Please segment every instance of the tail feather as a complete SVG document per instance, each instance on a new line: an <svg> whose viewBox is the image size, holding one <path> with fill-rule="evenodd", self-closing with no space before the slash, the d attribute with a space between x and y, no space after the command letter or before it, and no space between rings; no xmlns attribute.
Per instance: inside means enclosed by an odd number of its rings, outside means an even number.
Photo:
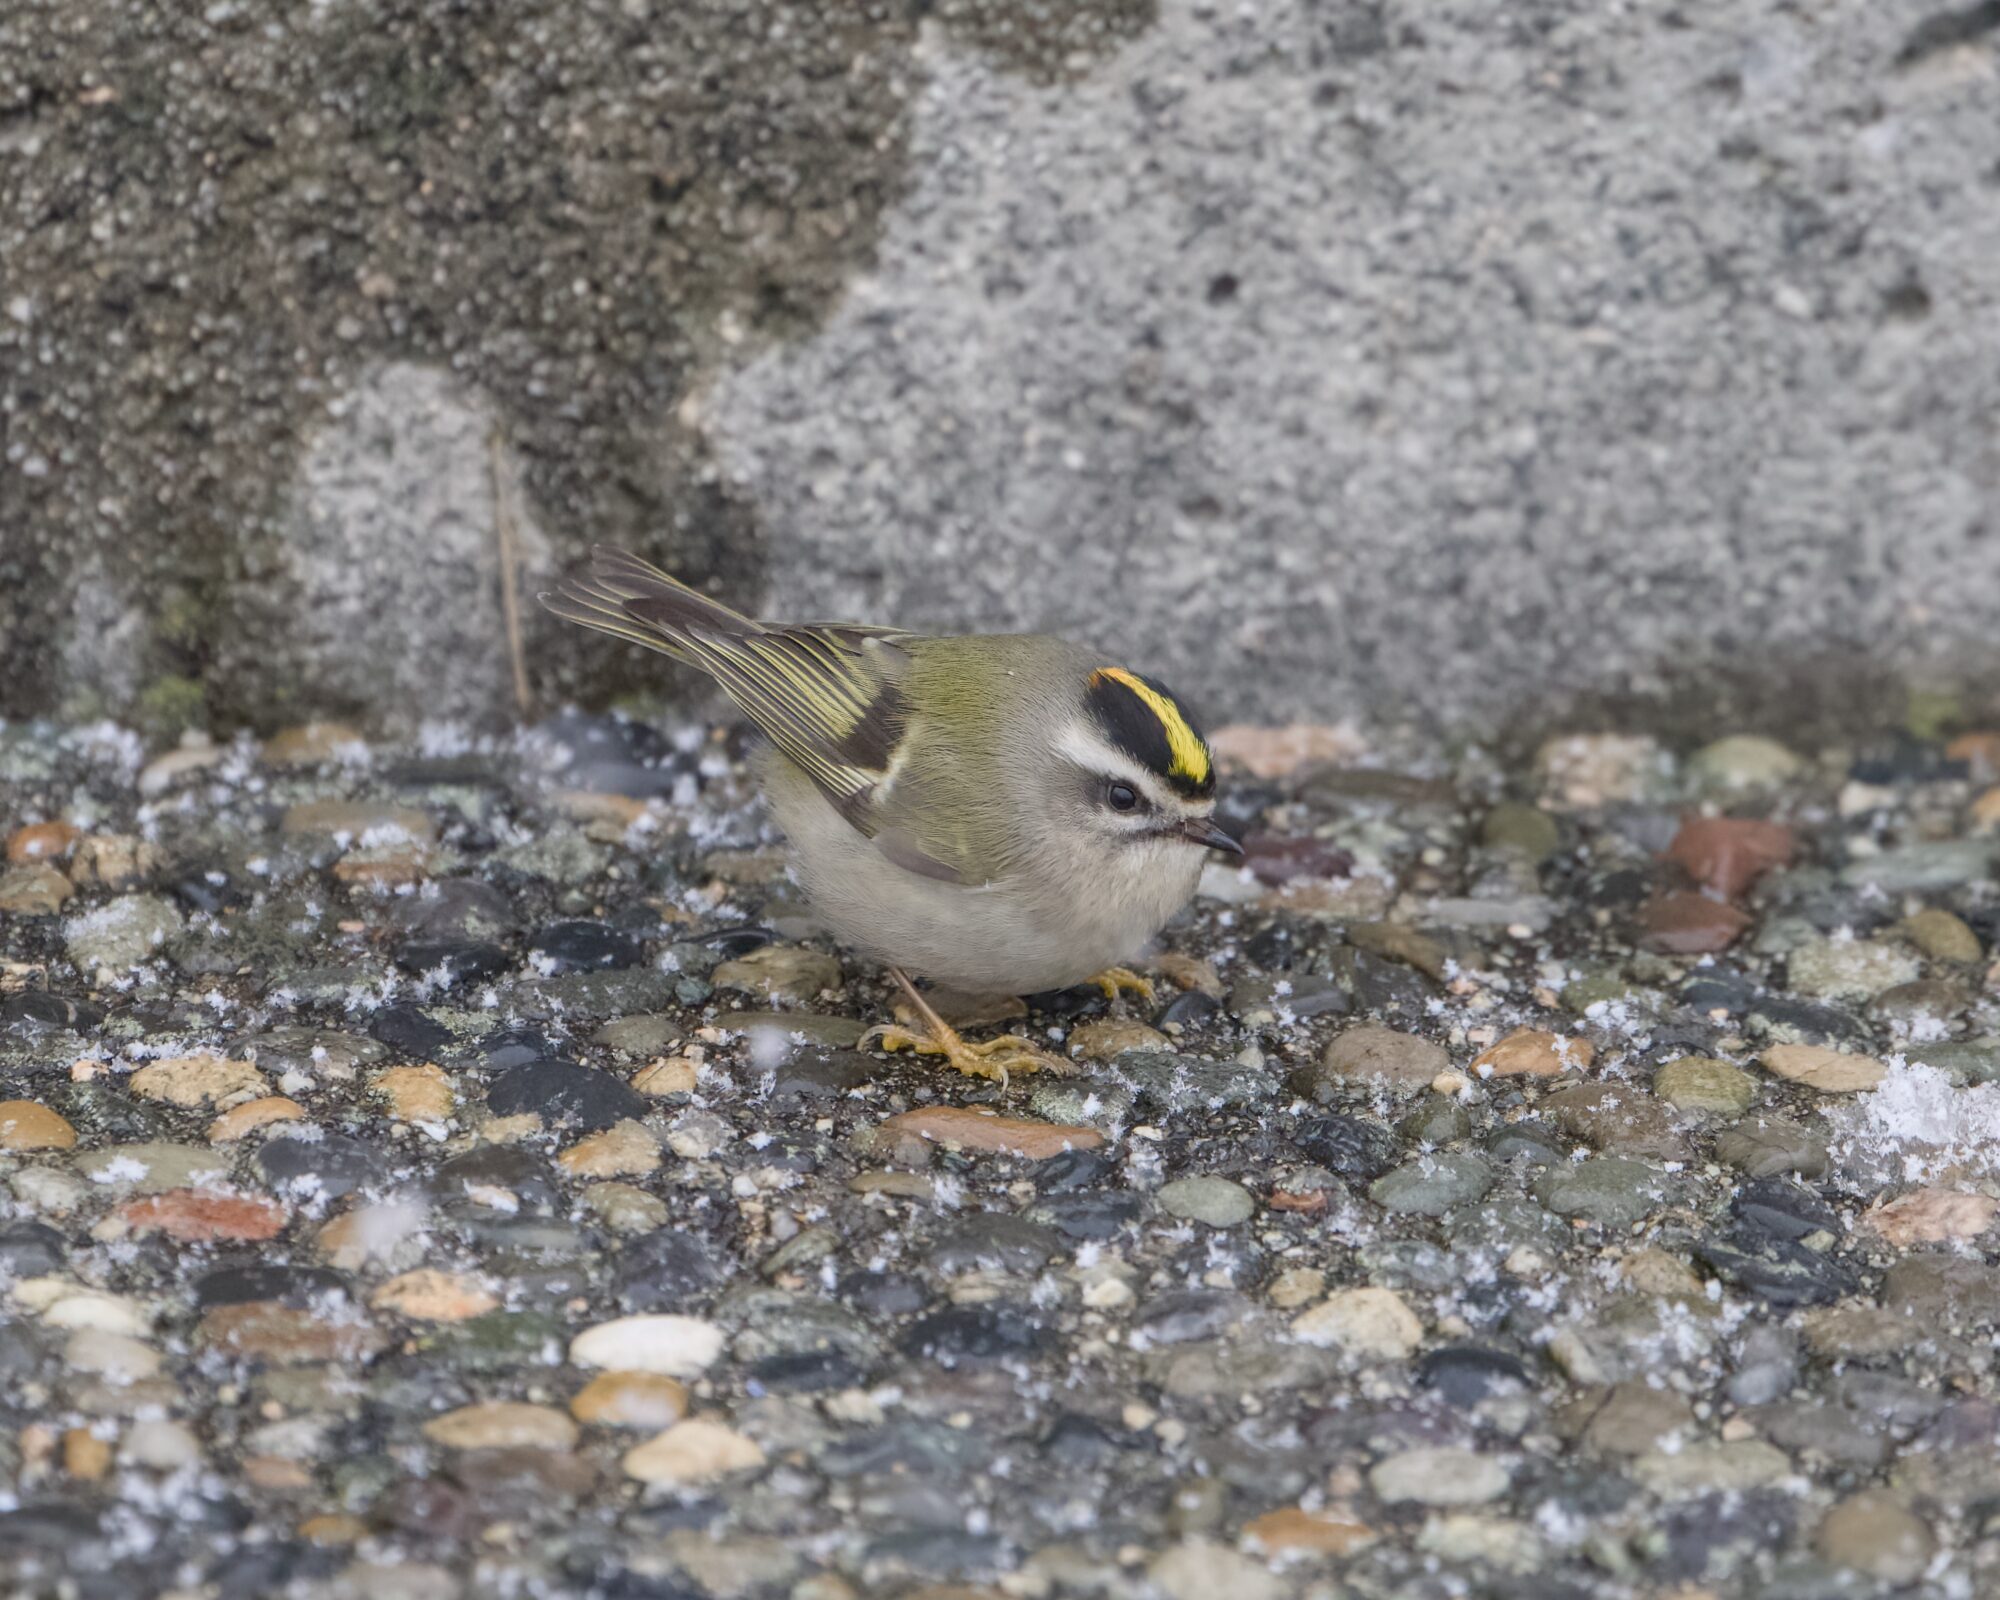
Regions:
<svg viewBox="0 0 2000 1600"><path fill-rule="evenodd" d="M564 580L555 591L539 596L542 606L559 617L679 658L685 657L687 637L697 631L739 638L763 632L761 624L723 604L702 595L640 558L608 546L595 546L588 575Z"/></svg>

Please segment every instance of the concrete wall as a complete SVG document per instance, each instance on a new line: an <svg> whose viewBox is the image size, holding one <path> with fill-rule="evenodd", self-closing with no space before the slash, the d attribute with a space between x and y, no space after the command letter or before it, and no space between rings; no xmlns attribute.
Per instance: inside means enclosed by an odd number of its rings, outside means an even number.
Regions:
<svg viewBox="0 0 2000 1600"><path fill-rule="evenodd" d="M391 722L504 716L513 704L499 604L500 523L531 588L600 539L629 544L749 605L925 626L1059 628L1158 672L1215 715L1419 714L1457 725L1542 720L1577 702L1774 721L1893 713L1909 684L1963 688L1970 715L2000 675L2000 15L1873 5L1328 4L860 5L556 3L461 9L370 0L194 9L89 0L0 17L0 714L114 712L156 729L342 713ZM536 694L600 699L661 679L639 655L530 619Z"/></svg>

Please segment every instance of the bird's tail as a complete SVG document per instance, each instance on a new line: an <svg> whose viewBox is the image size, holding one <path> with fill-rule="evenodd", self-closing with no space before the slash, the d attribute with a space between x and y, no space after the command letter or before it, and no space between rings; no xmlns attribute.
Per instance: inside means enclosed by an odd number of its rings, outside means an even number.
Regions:
<svg viewBox="0 0 2000 1600"><path fill-rule="evenodd" d="M757 621L705 596L630 553L600 544L592 549L589 573L562 581L555 591L539 595L540 603L554 615L681 659L685 657L689 635L705 634L737 639L766 631Z"/></svg>

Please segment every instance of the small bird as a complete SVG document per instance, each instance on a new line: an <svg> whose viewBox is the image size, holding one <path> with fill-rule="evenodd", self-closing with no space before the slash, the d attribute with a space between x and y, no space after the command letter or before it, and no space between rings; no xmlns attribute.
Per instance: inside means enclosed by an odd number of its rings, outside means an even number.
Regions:
<svg viewBox="0 0 2000 1600"><path fill-rule="evenodd" d="M1208 850L1242 851L1214 820L1215 774L1210 749L1192 717L1167 688L1077 645L1049 635L924 636L866 624L764 624L704 596L629 553L597 546L588 574L540 597L555 615L645 646L706 672L771 742L760 755L759 781L791 848L795 875L816 910L844 943L883 962L928 1028L928 1038L897 1026L873 1030L882 1045L942 1055L960 1071L1005 1082L1009 1072L1073 1069L1016 1034L970 1045L939 1017L911 977L977 993L1029 993L1071 986L1095 975L1107 992L1151 986L1116 964L1137 952L1192 895Z"/></svg>

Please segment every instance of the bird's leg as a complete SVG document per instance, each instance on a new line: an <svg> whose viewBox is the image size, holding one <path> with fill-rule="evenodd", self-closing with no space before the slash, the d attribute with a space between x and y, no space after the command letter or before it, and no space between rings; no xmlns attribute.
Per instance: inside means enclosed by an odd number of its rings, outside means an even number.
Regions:
<svg viewBox="0 0 2000 1600"><path fill-rule="evenodd" d="M1088 980L1103 992L1107 1000L1115 1001L1121 992L1131 992L1150 1005L1156 998L1156 988L1151 980L1125 967L1115 966L1101 971Z"/></svg>
<svg viewBox="0 0 2000 1600"><path fill-rule="evenodd" d="M908 1049L921 1054L942 1054L951 1066L968 1075L992 1079L1004 1087L1012 1073L1048 1072L1065 1075L1077 1070L1073 1063L1045 1051L1018 1035L1004 1035L976 1045L966 1042L930 1006L906 974L892 966L888 970L925 1024L928 1033L918 1033L894 1023L873 1028L859 1042L864 1048L872 1041L885 1050Z"/></svg>

